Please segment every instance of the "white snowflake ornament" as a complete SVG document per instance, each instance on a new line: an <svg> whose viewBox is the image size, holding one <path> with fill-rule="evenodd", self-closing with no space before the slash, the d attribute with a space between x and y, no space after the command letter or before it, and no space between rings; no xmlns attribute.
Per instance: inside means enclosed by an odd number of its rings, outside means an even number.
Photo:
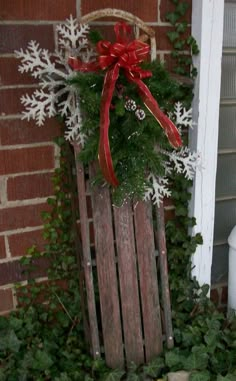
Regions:
<svg viewBox="0 0 236 381"><path fill-rule="evenodd" d="M162 202L164 197L170 197L171 193L169 189L168 188L168 179L165 177L157 177L153 174L152 173L148 176L148 180L151 184L151 187L148 187L145 193L144 198L145 201L150 200L159 207Z"/></svg>
<svg viewBox="0 0 236 381"><path fill-rule="evenodd" d="M174 111L173 113L175 121L175 124L178 126L184 127L188 127L192 128L192 108L188 109L187 109L183 106L181 102L177 102L174 106Z"/></svg>
<svg viewBox="0 0 236 381"><path fill-rule="evenodd" d="M68 84L68 80L75 74L68 64L68 56L73 53L80 58L82 62L90 62L94 60L96 56L95 51L89 47L88 38L89 26L80 24L71 16L65 23L58 25L56 29L58 36L58 48L52 53L45 49L40 48L39 44L34 41L30 41L26 50L15 51L16 57L22 60L18 70L22 73L30 73L32 77L39 79L39 87L42 89L37 89L31 96L27 94L21 97L21 102L24 106L25 110L22 115L22 119L32 119L36 121L36 125L40 126L44 124L46 118L50 118L59 114L65 118L65 123L68 129L65 134L66 140L75 140L83 146L87 137L81 132L82 122L79 104L79 95L77 90Z"/></svg>

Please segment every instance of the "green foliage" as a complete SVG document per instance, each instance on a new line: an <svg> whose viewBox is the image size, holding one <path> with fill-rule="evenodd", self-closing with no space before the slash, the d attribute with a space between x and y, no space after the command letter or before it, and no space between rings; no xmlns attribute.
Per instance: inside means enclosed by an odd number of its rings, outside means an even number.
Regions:
<svg viewBox="0 0 236 381"><path fill-rule="evenodd" d="M64 143L64 139L59 138L57 142L61 148L60 167L56 169L53 179L55 196L48 199L48 203L51 207L51 212L43 212L45 245L43 252L39 252L36 247L29 248L27 256L22 259L22 265L27 266L28 276L28 286L17 285L16 291L19 296L18 299L23 306L16 311L12 312L9 317L0 317L0 381L34 381L55 380L59 381L88 380L98 380L103 379L104 372L107 370L102 360L93 361L89 354L83 331L83 325L81 313L81 296L79 291L78 268L76 260L75 242L76 238L73 199L75 181L72 177L71 164L73 160L73 155L68 145ZM33 279L34 259L45 258L50 262L47 282L37 282Z"/></svg>

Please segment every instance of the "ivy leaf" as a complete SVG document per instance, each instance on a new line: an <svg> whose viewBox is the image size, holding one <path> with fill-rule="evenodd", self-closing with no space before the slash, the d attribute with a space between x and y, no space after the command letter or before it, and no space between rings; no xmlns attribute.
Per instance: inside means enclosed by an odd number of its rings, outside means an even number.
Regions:
<svg viewBox="0 0 236 381"><path fill-rule="evenodd" d="M105 381L120 381L123 376L124 376L125 372L125 371L118 369L114 369L116 370L111 371L105 379Z"/></svg>
<svg viewBox="0 0 236 381"><path fill-rule="evenodd" d="M179 33L175 31L169 31L171 32L167 32L167 35L170 41L173 42L179 38Z"/></svg>
<svg viewBox="0 0 236 381"><path fill-rule="evenodd" d="M42 370L40 371L46 370L52 366L53 362L53 361L49 355L46 351L38 350L37 350L34 357L31 367L36 370Z"/></svg>
<svg viewBox="0 0 236 381"><path fill-rule="evenodd" d="M172 368L178 365L181 365L182 361L182 356L180 354L173 351L169 352L168 351L165 355L165 359L166 365L170 368Z"/></svg>
<svg viewBox="0 0 236 381"><path fill-rule="evenodd" d="M155 359L154 360L147 364L147 366L144 366L144 373L149 376L154 378L159 376L161 372L161 371L165 366L164 359L161 357L159 357Z"/></svg>
<svg viewBox="0 0 236 381"><path fill-rule="evenodd" d="M4 370L0 369L0 381L6 381L6 375L4 374Z"/></svg>
<svg viewBox="0 0 236 381"><path fill-rule="evenodd" d="M209 291L209 285L206 284L202 286L201 289L201 298L202 296L206 297Z"/></svg>
<svg viewBox="0 0 236 381"><path fill-rule="evenodd" d="M186 31L187 27L187 22L182 22L178 24L176 28L176 31L179 33L184 33Z"/></svg>
<svg viewBox="0 0 236 381"><path fill-rule="evenodd" d="M183 364L185 370L193 370L195 369L202 370L206 368L208 363L208 359L209 357L205 350L204 346L200 346L198 347L193 347L192 352L185 360Z"/></svg>
<svg viewBox="0 0 236 381"><path fill-rule="evenodd" d="M211 380L211 376L209 372L207 371L202 371L198 372L195 372L191 373L189 380L190 381L209 381Z"/></svg>
<svg viewBox="0 0 236 381"><path fill-rule="evenodd" d="M186 12L189 7L189 4L185 2L181 2L177 5L176 9L176 13L177 13L182 16L184 16Z"/></svg>
<svg viewBox="0 0 236 381"><path fill-rule="evenodd" d="M235 379L235 375L234 375L229 374L225 376L219 375L217 375L217 380L215 381L234 381Z"/></svg>
<svg viewBox="0 0 236 381"><path fill-rule="evenodd" d="M126 381L140 381L140 378L138 374L134 373L128 373L128 375Z"/></svg>
<svg viewBox="0 0 236 381"><path fill-rule="evenodd" d="M165 17L166 17L166 20L170 22L173 25L175 25L179 18L179 15L177 13L171 12L169 13L167 13Z"/></svg>
<svg viewBox="0 0 236 381"><path fill-rule="evenodd" d="M9 320L9 324L11 328L15 331L16 331L20 330L23 324L23 320L13 317L12 316Z"/></svg>
<svg viewBox="0 0 236 381"><path fill-rule="evenodd" d="M17 353L19 350L21 343L21 342L18 338L13 330L8 330L10 331L5 332L4 337L3 335L0 339L0 351L10 351L14 353Z"/></svg>

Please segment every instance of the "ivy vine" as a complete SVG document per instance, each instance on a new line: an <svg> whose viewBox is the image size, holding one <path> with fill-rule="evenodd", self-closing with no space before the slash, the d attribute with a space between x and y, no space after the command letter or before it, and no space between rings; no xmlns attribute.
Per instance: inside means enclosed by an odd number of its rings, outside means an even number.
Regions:
<svg viewBox="0 0 236 381"><path fill-rule="evenodd" d="M192 66L192 55L197 55L199 51L197 43L194 37L188 34L187 31L189 27L187 22L185 19L186 13L189 8L189 3L177 0L172 0L172 2L175 6L174 12L168 12L166 15L166 19L174 28L170 31L166 33L174 49L171 51L171 55L175 62L176 63L174 69L175 73L181 75L190 76L193 78L195 78L197 74L196 68Z"/></svg>

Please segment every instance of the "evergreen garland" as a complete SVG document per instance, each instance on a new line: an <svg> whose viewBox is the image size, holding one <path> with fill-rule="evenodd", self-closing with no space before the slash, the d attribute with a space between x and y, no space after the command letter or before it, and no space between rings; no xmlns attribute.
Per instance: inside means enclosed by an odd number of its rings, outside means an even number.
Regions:
<svg viewBox="0 0 236 381"><path fill-rule="evenodd" d="M113 96L112 105L110 112L110 127L109 131L110 145L114 168L116 175L119 179L120 185L112 190L114 203L120 205L126 198L143 199L146 191L151 185L148 175L150 173L161 177L165 176L165 169L163 163L167 160L163 151L173 151L163 130L142 102L135 85L129 83L121 73ZM69 84L77 88L82 117L83 122L81 132L89 137L86 142L78 158L85 166L97 159L98 152L99 136L100 104L102 90L105 73L86 73L77 72L72 78L68 80ZM145 69L149 70L153 73L152 77L145 80L144 81L159 104L162 109L167 113L173 112L173 106L175 102L182 101L185 106L189 107L188 100L191 101L191 88L179 84L170 77L163 65L155 62L142 65ZM138 107L145 112L145 118L141 120L137 117L136 113L131 111L127 111L126 105L127 100L133 100ZM95 182L100 182L104 181L99 169Z"/></svg>

